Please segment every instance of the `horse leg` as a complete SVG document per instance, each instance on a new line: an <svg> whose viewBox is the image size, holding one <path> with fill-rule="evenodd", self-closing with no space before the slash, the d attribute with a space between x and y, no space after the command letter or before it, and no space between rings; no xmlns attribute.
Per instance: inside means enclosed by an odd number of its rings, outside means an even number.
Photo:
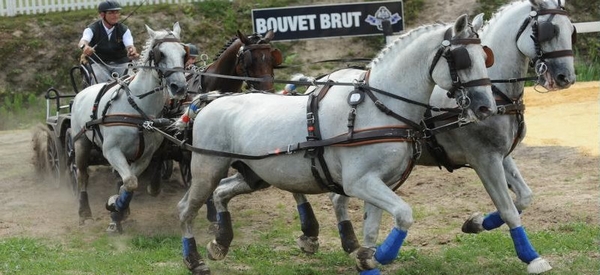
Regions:
<svg viewBox="0 0 600 275"><path fill-rule="evenodd" d="M317 252L319 247L319 242L318 238L319 230L319 224L315 216L314 212L310 203L304 194L297 193L293 193L293 196L297 204L297 208L301 224L301 229L304 234L297 238L297 243L301 250L305 253L309 254L313 254Z"/></svg>
<svg viewBox="0 0 600 275"><path fill-rule="evenodd" d="M210 223L209 227L208 232L212 234L215 234L218 229L217 222L217 211L214 204L214 199L212 193L209 198L207 200L205 204L206 204L206 217L207 219Z"/></svg>
<svg viewBox="0 0 600 275"><path fill-rule="evenodd" d="M190 187L182 199L178 203L177 207L179 212L180 227L182 231L183 259L185 265L191 271L193 275L206 275L210 274L210 270L203 260L197 249L197 246L193 232L193 228L194 220L197 215L199 210L216 187L220 179L227 175L228 165L216 166L218 162L198 163L193 158L190 166L198 169L192 170L192 181Z"/></svg>
<svg viewBox="0 0 600 275"><path fill-rule="evenodd" d="M75 154L75 160L77 171L77 180L79 192L79 208L78 212L79 216L79 224L84 225L86 220L92 219L92 215L88 197L87 189L89 178L88 170L89 162L89 157L92 145L91 141L87 139L87 137L83 136L74 142Z"/></svg>
<svg viewBox="0 0 600 275"><path fill-rule="evenodd" d="M119 149L116 148L112 150L104 150L104 155L110 164L118 173L123 183L119 190L119 194L110 196L106 204L106 209L111 212L111 221L106 231L112 233L122 233L122 227L121 223L124 219L125 215L129 208L129 205L138 186L138 179L136 175L138 175L145 169L141 169L140 164L135 162L130 166L125 156ZM145 153L140 158L143 163ZM144 165L147 166L149 160L147 160Z"/></svg>
<svg viewBox="0 0 600 275"><path fill-rule="evenodd" d="M370 177L360 181L353 182L344 184L344 189L348 195L357 197L373 205L390 213L395 218L395 225L382 244L376 248L363 246L357 250L356 255L357 268L361 275L366 275L379 274L379 270L376 268L378 264L386 265L392 263L397 257L401 247L407 235L408 228L413 224L412 208L377 177ZM365 221L363 226L368 226ZM367 186L370 188L363 188Z"/></svg>
<svg viewBox="0 0 600 275"><path fill-rule="evenodd" d="M214 204L217 211L217 229L214 240L207 245L208 257L212 260L222 260L227 254L231 243L233 239L233 232L230 213L228 210L228 204L231 199L238 195L251 193L257 190L263 189L271 186L260 180L255 186L250 186L245 180L241 173L237 173L221 181L212 194L214 200Z"/></svg>
<svg viewBox="0 0 600 275"><path fill-rule="evenodd" d="M516 194L516 197L514 203L517 209L520 213L531 204L533 195L531 190L526 183L520 173L512 157L507 155L504 159L502 164L504 168L504 173L509 189ZM485 230L491 230L500 227L505 223L500 216L498 211L488 213L484 216L483 214L478 212L473 214L462 226L462 231L465 233L479 233ZM486 223L486 228L482 227L484 222Z"/></svg>
<svg viewBox="0 0 600 275"><path fill-rule="evenodd" d="M378 237L383 211L379 208L372 204L365 201L364 206L364 223L363 230L364 246L369 247L375 247Z"/></svg>
<svg viewBox="0 0 600 275"><path fill-rule="evenodd" d="M349 197L334 193L330 193L329 197L332 203L334 210L338 223L338 230L340 237L343 250L347 253L350 254L354 253L360 246L360 244L356 236L352 223L348 214L348 209Z"/></svg>
<svg viewBox="0 0 600 275"><path fill-rule="evenodd" d="M538 274L549 270L552 268L546 260L540 257L531 244L522 225L519 213L508 192L508 184L504 176L505 172L502 163L503 156L499 155L489 155L484 158L480 158L477 162L472 162L473 167L482 181L486 190L490 196L499 213L500 219L493 218L488 220L484 220L482 224L483 228L487 230L492 229L497 225L498 220L505 221L509 228L510 233L518 258L528 265L527 269L529 273L533 273Z"/></svg>

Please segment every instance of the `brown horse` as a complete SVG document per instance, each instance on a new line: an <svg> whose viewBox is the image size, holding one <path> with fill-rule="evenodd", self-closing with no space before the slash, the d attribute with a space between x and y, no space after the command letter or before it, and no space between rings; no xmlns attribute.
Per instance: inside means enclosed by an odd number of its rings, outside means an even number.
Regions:
<svg viewBox="0 0 600 275"><path fill-rule="evenodd" d="M200 73L194 74L188 83L188 91L195 93L205 93L211 91L218 90L222 93L240 93L244 81L243 77L252 78L263 78L267 81L246 81L248 85L251 89L266 91L273 91L273 84L274 68L282 63L282 53L277 49L272 47L270 42L274 35L273 31L269 31L263 36L256 34L249 36L244 35L238 29L237 36L229 40L213 61L204 70L200 70ZM232 76L238 78L229 78L226 76Z"/></svg>

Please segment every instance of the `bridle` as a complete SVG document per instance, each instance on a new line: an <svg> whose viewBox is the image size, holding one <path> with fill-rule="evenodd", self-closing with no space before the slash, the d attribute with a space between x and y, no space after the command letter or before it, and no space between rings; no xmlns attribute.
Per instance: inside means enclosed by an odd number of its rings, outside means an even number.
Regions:
<svg viewBox="0 0 600 275"><path fill-rule="evenodd" d="M447 60L452 81L452 88L448 91L447 96L451 98L456 98L460 108L466 108L470 102L469 98L462 92L465 88L470 87L492 85L490 78L482 78L463 83L458 74L458 70L466 69L471 66L471 60L468 52L465 47L459 47L451 50L451 45L458 45L481 44L481 40L478 38L451 38L452 32L449 28L445 33L441 46L438 50L430 66L429 73L431 78L434 69L442 56ZM489 67L493 65L493 53L491 49L485 46L483 46L487 56L486 63L486 67ZM455 97L457 91L461 91L460 99Z"/></svg>
<svg viewBox="0 0 600 275"><path fill-rule="evenodd" d="M162 59L162 54L159 49L160 44L167 42L172 42L181 43L179 39L174 37L168 37L170 38L157 39L154 43L150 52L150 59L149 57L150 64L154 64L157 69L160 79L167 77L174 73L179 71L183 71L185 69L182 67L174 67L170 69L163 69L159 67L159 64ZM188 47L182 44L186 51L186 55L184 59L184 63L189 57L189 51Z"/></svg>
<svg viewBox="0 0 600 275"><path fill-rule="evenodd" d="M532 33L531 38L534 44L536 54L537 55L530 60L530 66L535 68L536 75L543 75L547 70L546 59L573 56L573 52L571 49L548 52L544 52L541 48L541 43L549 41L556 36L558 32L558 28L551 22L555 15L561 15L568 16L568 12L561 6L559 2L560 9L553 9L533 10L533 6L528 18L522 24L516 36L516 42L520 38L527 26L531 23ZM551 15L547 21L541 22L538 21L538 16L549 14ZM575 44L577 31L573 25L572 40Z"/></svg>
<svg viewBox="0 0 600 275"><path fill-rule="evenodd" d="M265 49L269 50L272 48L270 44L254 44L250 45L245 45L241 46L237 54L236 71L239 75L243 77L264 78L268 78L273 79L274 77L273 73L266 75L254 76L250 76L248 69L248 67L252 65L252 50L258 50ZM253 88L255 83L252 81L248 81L248 85Z"/></svg>

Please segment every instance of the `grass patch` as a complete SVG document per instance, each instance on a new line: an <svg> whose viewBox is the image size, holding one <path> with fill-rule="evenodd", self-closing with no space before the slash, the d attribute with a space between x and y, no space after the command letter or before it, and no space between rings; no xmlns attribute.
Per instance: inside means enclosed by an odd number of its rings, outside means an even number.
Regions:
<svg viewBox="0 0 600 275"><path fill-rule="evenodd" d="M181 236L147 236L137 235L109 236L94 232L99 237L93 240L84 240L83 235L75 234L62 242L46 239L18 238L6 238L0 241L0 274L11 274L189 274L181 262ZM295 238L290 232L289 225L275 224L270 232L250 233L258 235L246 243L233 242L229 255L222 262L207 261L214 274L274 275L355 274L354 261L338 247L323 247L314 255L304 255L295 245ZM526 274L526 265L519 261L515 254L511 239L505 229L474 235L457 235L455 245L442 246L438 249L424 251L408 246L404 247L395 263L381 268L383 274ZM529 232L530 240L540 254L555 267L551 274L596 274L600 268L598 246L599 226L582 223L572 223L541 231ZM204 244L209 240L197 240L201 254L205 256ZM322 236L321 238L337 238L337 236Z"/></svg>

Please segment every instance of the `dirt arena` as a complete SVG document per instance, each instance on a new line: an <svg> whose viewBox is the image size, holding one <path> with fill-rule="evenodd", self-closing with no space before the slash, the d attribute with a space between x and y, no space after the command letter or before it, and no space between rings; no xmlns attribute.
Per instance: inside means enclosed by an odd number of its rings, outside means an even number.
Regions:
<svg viewBox="0 0 600 275"><path fill-rule="evenodd" d="M568 90L540 94L529 87L525 93L527 137L513 154L521 172L535 194L534 201L522 216L528 230L541 230L554 227L562 223L575 222L599 223L598 203L599 191L599 102L600 82L578 83ZM106 167L93 167L91 180L90 201L95 221L82 227L78 226L77 201L66 188L55 186L50 179L37 177L32 165L31 130L0 131L0 238L19 236L66 238L73 232L83 231L102 234L110 219L104 207L105 199L114 192L114 178ZM474 172L469 169L460 169L451 174L433 167L417 167L398 193L415 209L415 222L407 240L408 245L417 246L423 249L434 249L453 242L456 234L460 234L460 224L473 212L495 210ZM138 191L132 203L132 216L125 225L127 231L144 234L179 234L175 206L185 190L179 186L179 174L176 170L171 180L165 182L163 192L156 199ZM284 219L292 227L296 227L299 235L294 202L290 194L272 188L252 195L239 197L230 203L233 219L252 212L250 227L259 231L268 230L270 219ZM322 229L321 248L339 249L339 240L334 236L327 237L326 232L335 232L335 219L326 195L310 196ZM362 203L352 200L351 210L356 226L360 226ZM249 237L235 237L233 245L250 241ZM201 229L197 238L203 243L210 238ZM391 224L390 218L386 217L386 226ZM386 233L390 227L382 226ZM205 210L201 208L200 218Z"/></svg>

